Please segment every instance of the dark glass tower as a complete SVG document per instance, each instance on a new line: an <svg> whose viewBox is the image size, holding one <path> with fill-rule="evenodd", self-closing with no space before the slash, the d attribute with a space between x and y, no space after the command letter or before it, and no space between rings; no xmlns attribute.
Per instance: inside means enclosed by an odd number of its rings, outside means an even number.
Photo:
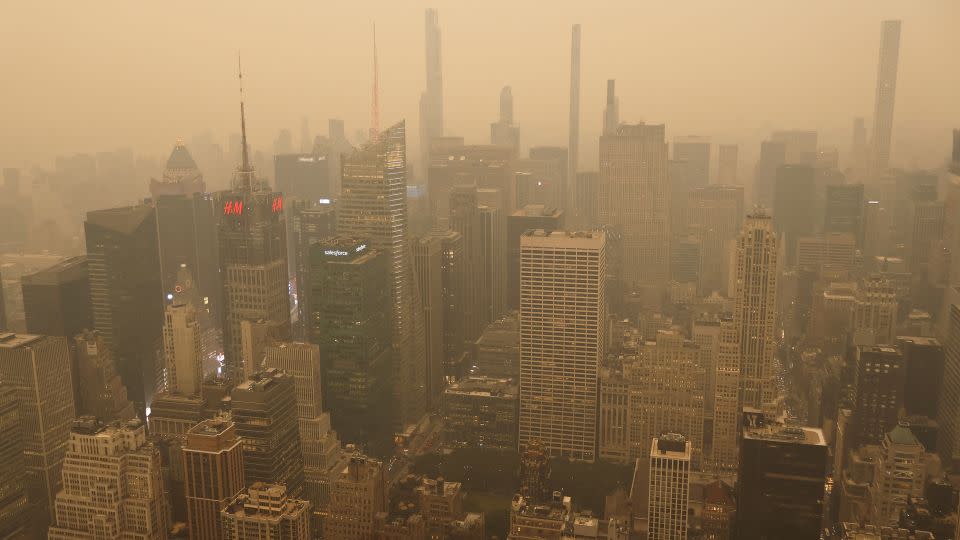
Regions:
<svg viewBox="0 0 960 540"><path fill-rule="evenodd" d="M87 329L92 328L89 279L87 257L77 255L51 267L32 274L22 276L21 280L27 331L36 334L72 337Z"/></svg>

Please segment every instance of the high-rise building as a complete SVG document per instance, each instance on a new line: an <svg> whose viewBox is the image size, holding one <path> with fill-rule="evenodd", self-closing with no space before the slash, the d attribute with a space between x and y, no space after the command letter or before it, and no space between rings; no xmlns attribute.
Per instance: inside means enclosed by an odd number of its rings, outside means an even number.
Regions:
<svg viewBox="0 0 960 540"><path fill-rule="evenodd" d="M163 345L165 365L162 390L168 393L177 393L187 396L195 396L200 394L203 381L203 347L201 331L196 310L191 303L172 303L167 305L165 312L165 320L163 328Z"/></svg>
<svg viewBox="0 0 960 540"><path fill-rule="evenodd" d="M673 143L673 160L686 161L688 166L686 187L690 189L710 184L710 152L711 142L709 138L701 136L687 136L676 138Z"/></svg>
<svg viewBox="0 0 960 540"><path fill-rule="evenodd" d="M155 209L144 205L88 212L84 226L85 230L93 324L110 350L131 399L141 412L152 397L156 362L161 345L163 310Z"/></svg>
<svg viewBox="0 0 960 540"><path fill-rule="evenodd" d="M307 153L278 154L274 156L274 177L276 189L287 197L316 202L322 199L330 199L334 197L334 193L331 178L331 169L326 155L311 152Z"/></svg>
<svg viewBox="0 0 960 540"><path fill-rule="evenodd" d="M768 140L761 143L760 156L755 168L753 197L754 203L771 209L774 204L774 197L777 169L786 163L786 143L779 141Z"/></svg>
<svg viewBox="0 0 960 540"><path fill-rule="evenodd" d="M89 330L81 333L73 338L74 371L76 392L75 399L77 416L93 416L104 422L130 420L136 416L133 404L128 399L127 390L117 372L111 351L105 344L103 338L98 332Z"/></svg>
<svg viewBox="0 0 960 540"><path fill-rule="evenodd" d="M564 211L557 208L548 208L541 205L528 205L516 211L507 218L507 308L513 310L518 309L520 304L520 239L524 232L529 230L542 229L546 232L564 229Z"/></svg>
<svg viewBox="0 0 960 540"><path fill-rule="evenodd" d="M649 477L647 519L649 540L686 540L688 527L687 519L690 494L691 444L682 434L667 433L652 439L649 455Z"/></svg>
<svg viewBox="0 0 960 540"><path fill-rule="evenodd" d="M383 464L379 461L357 455L352 457L335 479L331 487L329 511L324 524L324 538L360 539L372 537L375 514L388 510L387 487Z"/></svg>
<svg viewBox="0 0 960 540"><path fill-rule="evenodd" d="M219 513L244 489L244 476L241 441L231 420L222 418L215 418L201 422L188 431L182 453L187 512L187 523L191 540L219 540L223 538Z"/></svg>
<svg viewBox="0 0 960 540"><path fill-rule="evenodd" d="M744 191L742 186L720 185L711 185L691 189L686 197L685 225L701 239L700 294L707 295L713 291L722 291L729 280L729 252L740 230L744 212Z"/></svg>
<svg viewBox="0 0 960 540"><path fill-rule="evenodd" d="M605 254L605 238L602 232L581 233L537 230L525 233L521 240L521 331L519 445L524 446L533 440L539 440L550 454L577 460L594 461L596 449L599 365L604 357L606 327Z"/></svg>
<svg viewBox="0 0 960 540"><path fill-rule="evenodd" d="M736 506L733 489L727 484L719 479L704 486L703 505L703 512L701 516L701 528L705 537L715 540L731 540L732 536Z"/></svg>
<svg viewBox="0 0 960 540"><path fill-rule="evenodd" d="M506 217L501 209L488 205L481 205L479 210L481 237L481 259L484 264L481 276L485 283L484 289L489 292L489 299L485 303L484 321L488 323L499 318L506 313L507 291L506 276L507 264Z"/></svg>
<svg viewBox="0 0 960 540"><path fill-rule="evenodd" d="M826 186L826 200L824 232L843 232L853 234L860 246L862 232L864 205L864 184L834 184Z"/></svg>
<svg viewBox="0 0 960 540"><path fill-rule="evenodd" d="M26 325L27 331L34 334L73 337L82 331L93 327L90 299L90 290L87 259L83 256L69 258L49 268L21 277L21 284Z"/></svg>
<svg viewBox="0 0 960 540"><path fill-rule="evenodd" d="M632 289L643 287L664 287L669 276L669 231L667 167L667 146L664 139L665 129L663 125L620 125L615 134L600 136L599 223L615 225L622 231L624 260L622 281Z"/></svg>
<svg viewBox="0 0 960 540"><path fill-rule="evenodd" d="M434 231L427 236L439 239L441 250L441 298L443 323L442 348L442 367L444 376L459 378L465 354L463 300L463 292L466 286L465 279L466 274L462 235L452 230Z"/></svg>
<svg viewBox="0 0 960 540"><path fill-rule="evenodd" d="M398 426L409 426L418 422L426 410L426 376L424 331L421 307L412 268L412 258L407 235L405 123L400 122L382 132L377 140L359 149L343 160L343 191L337 216L337 229L340 234L366 239L372 247L387 257L394 370L393 389L396 405L393 409Z"/></svg>
<svg viewBox="0 0 960 540"><path fill-rule="evenodd" d="M615 134L616 130L619 125L619 99L616 95L615 90L615 80L609 79L607 83L606 103L604 111L602 134L607 135Z"/></svg>
<svg viewBox="0 0 960 540"><path fill-rule="evenodd" d="M818 133L814 131L798 129L784 130L776 131L771 134L770 140L783 143L785 146L784 164L791 165L801 165L812 166L816 163L818 155Z"/></svg>
<svg viewBox="0 0 960 540"><path fill-rule="evenodd" d="M48 538L58 540L105 537L134 537L149 540L166 540L170 526L167 502L164 496L159 449L147 440L146 425L139 419L107 425L89 416L77 419L73 424L62 470L63 488L56 496L54 524L50 528Z"/></svg>
<svg viewBox="0 0 960 540"><path fill-rule="evenodd" d="M312 245L336 234L336 206L328 199L321 202L298 199L287 199L288 252L296 282L296 313L298 318L295 336L309 340L311 305L310 252Z"/></svg>
<svg viewBox="0 0 960 540"><path fill-rule="evenodd" d="M238 435L243 441L244 478L248 486L256 482L279 483L284 484L292 495L302 493L304 477L304 462L298 425L296 388L292 376L275 369L268 369L256 373L233 389L231 396L231 411Z"/></svg>
<svg viewBox="0 0 960 540"><path fill-rule="evenodd" d="M871 136L871 174L878 175L884 173L887 169L889 163L893 123L901 28L901 20L887 20L882 22L876 90L875 106L873 120L873 130Z"/></svg>
<svg viewBox="0 0 960 540"><path fill-rule="evenodd" d="M825 233L820 235L799 237L797 241L797 252L796 265L801 271L812 272L821 276L826 271L853 271L857 267L856 238L852 233Z"/></svg>
<svg viewBox="0 0 960 540"><path fill-rule="evenodd" d="M746 540L776 539L789 540L819 539L824 512L825 484L828 448L821 430L807 427L788 427L777 425L764 425L759 417L747 415L744 424L737 490L736 533L735 538Z"/></svg>
<svg viewBox="0 0 960 540"><path fill-rule="evenodd" d="M903 404L907 416L925 416L933 419L937 417L945 366L944 349L936 338L928 337L898 336L896 344L903 356L906 371L905 375Z"/></svg>
<svg viewBox="0 0 960 540"><path fill-rule="evenodd" d="M872 482L870 486L870 523L879 526L895 526L899 524L901 512L906 509L908 500L923 498L926 481L925 449L906 425L900 424L895 426L884 435L877 458Z"/></svg>
<svg viewBox="0 0 960 540"><path fill-rule="evenodd" d="M738 145L734 144L722 144L718 146L718 174L717 183L720 185L734 185L738 184Z"/></svg>
<svg viewBox="0 0 960 540"><path fill-rule="evenodd" d="M446 443L455 446L471 448L495 448L510 450L517 448L517 421L518 389L515 379L481 376L469 376L452 384L444 390L442 402L442 412L444 420L444 439Z"/></svg>
<svg viewBox="0 0 960 540"><path fill-rule="evenodd" d="M814 205L815 193L814 177L815 171L812 167L801 165L785 165L777 168L774 194L773 215L773 220L777 236L784 236L785 243L786 263L791 265L796 263L796 250L797 242L800 237L812 235L815 229L814 215L811 209Z"/></svg>
<svg viewBox="0 0 960 540"><path fill-rule="evenodd" d="M0 333L0 378L5 386L13 389L19 403L20 425L22 430L28 499L30 506L30 520L40 531L48 523L54 507L54 498L61 488L61 470L75 412L69 352L66 338L56 337Z"/></svg>
<svg viewBox="0 0 960 540"><path fill-rule="evenodd" d="M506 86L501 89L499 100L499 118L497 122L491 124L490 129L490 137L492 145L505 147L511 149L514 156L519 156L519 128L514 124L513 117L513 101L512 90L510 86Z"/></svg>
<svg viewBox="0 0 960 540"><path fill-rule="evenodd" d="M420 103L420 140L421 166L425 172L430 162L430 148L433 140L443 135L443 89L441 43L441 32L438 21L438 12L434 9L426 9L425 14L426 91L421 94Z"/></svg>
<svg viewBox="0 0 960 540"><path fill-rule="evenodd" d="M26 534L29 516L27 512L28 506L24 446L24 436L18 397L16 392L12 387L0 386L0 432L2 436L0 443L0 538L17 538Z"/></svg>
<svg viewBox="0 0 960 540"><path fill-rule="evenodd" d="M427 184L432 213L441 229L449 224L451 193L456 186L473 185L480 189L487 188L499 189L502 199L494 205L509 213L516 208L517 182L514 166L515 157L511 148L489 145L464 145L461 140L456 143L434 149L430 166Z"/></svg>
<svg viewBox="0 0 960 540"><path fill-rule="evenodd" d="M940 433L938 437L938 453L945 464L954 464L960 460L960 304L947 298L944 313L946 320L944 324L944 373L939 402L937 419L940 426ZM958 292L956 288L952 287L951 296L955 297Z"/></svg>
<svg viewBox="0 0 960 540"><path fill-rule="evenodd" d="M438 410L440 403L440 399L444 386L444 378L443 325L444 321L443 296L443 271L442 242L439 236L429 236L413 240L413 266L419 289L424 321L426 350L427 388L428 406L430 410Z"/></svg>
<svg viewBox="0 0 960 540"><path fill-rule="evenodd" d="M889 280L879 275L872 275L863 279L861 286L856 290L852 325L852 340L854 345L890 345L894 343L897 323L898 303L896 290Z"/></svg>
<svg viewBox="0 0 960 540"><path fill-rule="evenodd" d="M489 322L488 310L491 300L491 291L487 288L490 281L483 275L490 262L484 258L484 230L476 185L461 185L453 188L450 194L450 217L449 221L451 229L459 233L463 239L465 261L464 270L465 275L463 304L464 332L464 339L470 342L475 341Z"/></svg>
<svg viewBox="0 0 960 540"><path fill-rule="evenodd" d="M579 170L578 162L579 152L580 91L580 52L581 28L579 24L572 25L570 84L568 139L568 161L567 172L568 178L573 178L579 181L577 177ZM570 193L565 193L561 202L561 208L568 208Z"/></svg>
<svg viewBox="0 0 960 540"><path fill-rule="evenodd" d="M266 367L282 370L293 377L296 392L298 421L304 465L304 487L303 498L309 501L314 509L320 509L325 504L329 485L329 470L339 461L341 449L337 434L331 428L330 414L323 410L322 396L320 351L316 345L294 342L275 345L266 347Z"/></svg>
<svg viewBox="0 0 960 540"><path fill-rule="evenodd" d="M270 540L274 539L295 540L308 540L312 538L310 524L310 502L290 497L289 491L283 484L255 482L247 491L236 496L220 513L220 523L223 537L232 540Z"/></svg>
<svg viewBox="0 0 960 540"><path fill-rule="evenodd" d="M714 360L714 386L711 447L712 453L710 465L717 470L732 471L737 470L739 449L739 437L741 406L740 383L742 367L740 357L740 334L736 317L732 316L720 316Z"/></svg>
<svg viewBox="0 0 960 540"><path fill-rule="evenodd" d="M886 434L897 425L899 411L903 405L905 370L903 354L892 346L857 346L854 353L854 383L855 395L853 413L853 422L854 428L852 440L855 447L867 444L881 444Z"/></svg>
<svg viewBox="0 0 960 540"><path fill-rule="evenodd" d="M311 254L311 340L319 346L322 390L326 405L332 417L333 427L346 441L356 443L366 442L378 449L389 443L392 423L384 413L390 406L393 382L391 370L391 313L384 308L390 301L388 261L385 255L367 246L367 242L346 237L335 237L314 245Z"/></svg>

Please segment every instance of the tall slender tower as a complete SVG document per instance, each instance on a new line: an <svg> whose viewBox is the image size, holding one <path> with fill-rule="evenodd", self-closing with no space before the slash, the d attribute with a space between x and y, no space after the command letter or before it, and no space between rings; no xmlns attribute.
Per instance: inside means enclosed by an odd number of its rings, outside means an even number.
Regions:
<svg viewBox="0 0 960 540"><path fill-rule="evenodd" d="M602 135L611 135L615 133L619 123L619 100L615 93L615 80L611 79L607 81L607 89L606 106L604 112L603 130Z"/></svg>
<svg viewBox="0 0 960 540"><path fill-rule="evenodd" d="M432 140L443 135L443 101L441 51L441 33L438 21L438 12L434 9L426 9L425 16L426 90L421 94L420 109L420 139L421 167L424 177L429 166L429 148Z"/></svg>
<svg viewBox="0 0 960 540"><path fill-rule="evenodd" d="M426 410L426 378L424 326L419 296L413 276L412 259L407 230L407 176L405 122L401 121L385 130L378 139L356 150L343 160L342 194L337 215L338 234L367 239L371 247L387 256L391 299L393 359L397 422L401 427L418 422Z"/></svg>
<svg viewBox="0 0 960 540"><path fill-rule="evenodd" d="M379 137L380 124L379 117L379 73L375 25L373 28L373 80L372 95L371 118L371 126L369 132L369 137L370 141L376 141Z"/></svg>
<svg viewBox="0 0 960 540"><path fill-rule="evenodd" d="M887 169L889 162L892 133L901 28L901 20L888 20L882 22L881 31L881 40L879 56L873 128L871 150L872 150L871 171L874 175L882 173Z"/></svg>
<svg viewBox="0 0 960 540"><path fill-rule="evenodd" d="M567 178L575 179L578 169L579 120L580 114L580 51L581 29L580 24L574 24L572 28L570 92L569 115L568 167ZM570 186L562 186L561 207L566 208L568 204L568 199L573 199ZM581 204L578 200L576 204Z"/></svg>

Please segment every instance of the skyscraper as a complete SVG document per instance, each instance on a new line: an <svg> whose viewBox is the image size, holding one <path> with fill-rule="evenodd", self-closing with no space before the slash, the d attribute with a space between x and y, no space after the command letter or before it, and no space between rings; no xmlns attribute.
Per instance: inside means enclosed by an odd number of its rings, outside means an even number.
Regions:
<svg viewBox="0 0 960 540"><path fill-rule="evenodd" d="M425 14L425 46L426 90L421 94L420 105L420 137L421 167L425 173L430 163L430 147L433 139L443 135L443 90L441 40L441 32L438 21L438 12L434 9L426 9Z"/></svg>
<svg viewBox="0 0 960 540"><path fill-rule="evenodd" d="M717 183L721 185L733 185L738 184L738 146L735 144L721 144L718 148L718 176Z"/></svg>
<svg viewBox="0 0 960 540"><path fill-rule="evenodd" d="M620 125L615 134L600 136L599 222L616 226L622 229L624 282L629 288L652 287L664 287L669 275L669 231L667 165L667 147L664 137L666 128L662 125Z"/></svg>
<svg viewBox="0 0 960 540"><path fill-rule="evenodd" d="M899 411L903 405L905 370L902 352L891 346L859 346L855 348L854 367L854 383L855 393L853 415L854 428L852 441L855 446L870 444L881 444L886 434L897 425Z"/></svg>
<svg viewBox="0 0 960 540"><path fill-rule="evenodd" d="M501 317L506 312L507 294L506 262L507 258L506 231L506 218L503 211L499 208L488 205L481 205L479 210L481 237L481 259L484 263L482 277L485 282L485 288L488 292L489 298L485 303L485 311L484 320L488 323Z"/></svg>
<svg viewBox="0 0 960 540"><path fill-rule="evenodd" d="M581 28L579 24L574 24L572 28L570 84L569 115L568 162L567 177L571 179L577 179L578 169L580 102L580 52ZM561 200L561 207L566 208L571 197L571 186L565 186L565 191Z"/></svg>
<svg viewBox="0 0 960 540"><path fill-rule="evenodd" d="M286 202L288 234L288 253L296 281L297 308L298 325L295 333L295 337L308 339L310 328L310 314L312 313L310 276L309 271L311 245L335 235L336 219L336 206L328 199L322 202L288 198Z"/></svg>
<svg viewBox="0 0 960 540"><path fill-rule="evenodd" d="M541 205L528 205L516 211L507 218L507 308L513 310L518 309L520 304L520 284L521 280L520 267L521 254L520 247L520 240L524 232L529 230L542 229L546 232L563 229L564 225L564 213L562 209L545 207Z"/></svg>
<svg viewBox="0 0 960 540"><path fill-rule="evenodd" d="M429 234L438 238L441 243L441 271L443 331L443 371L445 376L459 376L465 353L463 306L466 274L462 235L452 230L436 231Z"/></svg>
<svg viewBox="0 0 960 540"><path fill-rule="evenodd" d="M438 410L440 403L440 399L444 386L444 339L443 276L442 239L438 236L430 235L413 241L413 265L418 284L423 312L425 330L428 406L430 410Z"/></svg>
<svg viewBox="0 0 960 540"><path fill-rule="evenodd" d="M275 188L289 198L297 198L308 201L317 201L323 198L334 198L334 193L331 178L331 168L328 162L328 156L312 152L307 153L287 154L279 154L274 156L274 168Z"/></svg>
<svg viewBox="0 0 960 540"><path fill-rule="evenodd" d="M815 227L814 215L810 209L814 207L815 193L815 171L812 167L804 165L785 165L777 168L774 195L773 218L776 234L784 236L785 242L786 263L792 265L796 263L796 252L797 242L800 237L813 234Z"/></svg>
<svg viewBox="0 0 960 540"><path fill-rule="evenodd" d="M937 339L927 337L897 336L897 346L903 354L905 366L904 397L903 402L905 411L908 416L920 415L935 419L937 415L944 373L944 350Z"/></svg>
<svg viewBox="0 0 960 540"><path fill-rule="evenodd" d="M231 394L231 410L238 434L243 442L243 460L245 480L248 486L256 482L281 483L293 494L302 493L304 477L304 462L298 424L296 390L292 376L275 369L268 369L255 374L235 387Z"/></svg>
<svg viewBox="0 0 960 540"><path fill-rule="evenodd" d="M619 99L615 93L615 80L609 79L607 83L606 106L605 104L602 132L603 135L610 135L615 134L616 130L619 125Z"/></svg>
<svg viewBox="0 0 960 540"><path fill-rule="evenodd" d="M491 144L512 149L514 156L519 156L519 128L514 124L513 117L513 101L512 90L510 86L504 86L501 90L499 98L499 118L497 122L491 124L490 129Z"/></svg>
<svg viewBox="0 0 960 540"><path fill-rule="evenodd" d="M17 393L12 387L0 386L0 432L3 436L0 440L0 538L16 538L25 533L28 517L27 510L28 506L24 452L24 436Z"/></svg>
<svg viewBox="0 0 960 540"><path fill-rule="evenodd" d="M581 233L537 230L525 233L521 240L521 300L520 309L521 331L519 443L522 448L533 440L540 441L551 455L593 462L596 450L599 365L604 356L606 319L605 268L605 238L602 232Z"/></svg>
<svg viewBox="0 0 960 540"><path fill-rule="evenodd" d="M103 337L98 332L87 330L73 337L76 396L76 411L78 416L88 415L93 416L104 422L129 420L135 417L134 405L128 400L127 390L117 372L111 351L105 344Z"/></svg>
<svg viewBox="0 0 960 540"><path fill-rule="evenodd" d="M373 536L374 515L388 510L387 487L383 464L379 461L356 455L351 458L344 468L334 480L331 487L329 513L324 523L324 538L369 538Z"/></svg>
<svg viewBox="0 0 960 540"><path fill-rule="evenodd" d="M395 411L397 426L409 426L418 422L426 410L426 377L424 331L421 307L412 268L412 259L407 232L405 123L401 121L381 133L377 140L364 146L345 158L343 164L343 190L337 217L337 233L369 240L370 247L384 254L388 260L393 354Z"/></svg>
<svg viewBox="0 0 960 540"><path fill-rule="evenodd" d="M873 120L873 131L871 135L871 174L878 175L886 171L889 164L892 135L901 28L901 20L887 20L882 22L876 90L875 106Z"/></svg>
<svg viewBox="0 0 960 540"><path fill-rule="evenodd" d="M687 520L690 491L691 451L691 444L682 434L668 433L652 439L649 451L649 474L647 519L648 523L648 539L653 540L687 540Z"/></svg>
<svg viewBox="0 0 960 540"><path fill-rule="evenodd" d="M186 492L187 520L191 540L218 540L223 538L219 513L244 489L244 478L241 441L237 435L234 423L227 419L216 418L202 421L187 432L182 458Z"/></svg>
<svg viewBox="0 0 960 540"><path fill-rule="evenodd" d="M899 526L901 513L905 509L909 500L923 498L926 484L926 456L924 448L905 423L896 425L884 435L877 458L873 480L870 486L870 523L877 526Z"/></svg>
<svg viewBox="0 0 960 540"><path fill-rule="evenodd" d="M310 502L294 498L284 484L255 482L247 491L238 495L220 513L222 530L224 538L235 540L270 540L274 539L295 540L307 540L311 539L310 526Z"/></svg>
<svg viewBox="0 0 960 540"><path fill-rule="evenodd" d="M760 157L755 167L754 180L753 199L754 203L769 208L773 208L776 177L778 168L786 163L786 142L769 140L761 142Z"/></svg>
<svg viewBox="0 0 960 540"><path fill-rule="evenodd" d="M93 538L110 535L117 538L130 536L147 540L166 540L170 526L167 502L164 496L159 449L147 441L146 426L140 419L105 426L93 417L81 417L74 422L70 434L70 444L63 463L63 488L56 496L56 519L49 531L49 539L64 540L79 538Z"/></svg>
<svg viewBox="0 0 960 540"><path fill-rule="evenodd" d="M689 191L686 197L685 225L701 238L701 257L700 294L707 295L713 291L724 291L729 275L729 251L740 230L744 212L744 191L742 186L722 185L710 185L695 188Z"/></svg>
<svg viewBox="0 0 960 540"><path fill-rule="evenodd" d="M461 185L453 188L450 194L450 215L449 222L451 228L462 236L466 263L464 267L465 277L465 287L462 307L464 322L464 339L469 342L475 341L490 321L487 308L490 304L491 292L488 288L489 281L485 278L484 273L488 261L484 259L484 231L481 216L481 206L478 200L476 185Z"/></svg>
<svg viewBox="0 0 960 540"><path fill-rule="evenodd" d="M61 469L75 412L68 345L65 338L32 335L0 334L0 380L14 391L19 404L20 424L23 436L27 489L31 521L41 532L52 514L54 498L61 487Z"/></svg>
<svg viewBox="0 0 960 540"><path fill-rule="evenodd" d="M687 162L688 166L687 179L687 185L689 189L710 184L710 151L711 143L709 138L701 136L686 136L677 138L673 141L673 159Z"/></svg>
<svg viewBox="0 0 960 540"><path fill-rule="evenodd" d="M100 332L111 352L131 399L141 412L152 397L156 359L160 349L163 314L161 280L159 265L155 209L144 205L89 212L84 222L94 329Z"/></svg>
<svg viewBox="0 0 960 540"><path fill-rule="evenodd" d="M69 258L49 268L21 277L21 283L27 331L34 334L73 337L82 331L93 327L91 314L90 293L87 258L83 256Z"/></svg>
<svg viewBox="0 0 960 540"><path fill-rule="evenodd" d="M845 232L853 234L857 241L859 246L862 242L862 233L864 205L864 184L834 184L826 186L826 202L824 232Z"/></svg>
<svg viewBox="0 0 960 540"><path fill-rule="evenodd" d="M191 303L172 303L167 305L165 312L165 320L163 328L163 346L165 362L165 391L171 393L179 393L186 396L195 396L200 394L203 381L203 350L202 337L196 311Z"/></svg>

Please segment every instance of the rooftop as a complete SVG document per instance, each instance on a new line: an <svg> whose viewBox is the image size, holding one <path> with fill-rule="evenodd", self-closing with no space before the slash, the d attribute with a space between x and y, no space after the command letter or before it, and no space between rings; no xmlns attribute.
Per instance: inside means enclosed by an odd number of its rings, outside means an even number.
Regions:
<svg viewBox="0 0 960 540"><path fill-rule="evenodd" d="M753 428L744 428L743 435L744 439L756 440L762 440L776 442L788 442L807 445L818 446L827 446L822 429L816 428L792 426L787 426L776 424Z"/></svg>
<svg viewBox="0 0 960 540"><path fill-rule="evenodd" d="M21 280L24 285L57 285L62 283L76 281L87 278L87 260L86 256L75 256L64 260L54 265L31 274L22 275Z"/></svg>

